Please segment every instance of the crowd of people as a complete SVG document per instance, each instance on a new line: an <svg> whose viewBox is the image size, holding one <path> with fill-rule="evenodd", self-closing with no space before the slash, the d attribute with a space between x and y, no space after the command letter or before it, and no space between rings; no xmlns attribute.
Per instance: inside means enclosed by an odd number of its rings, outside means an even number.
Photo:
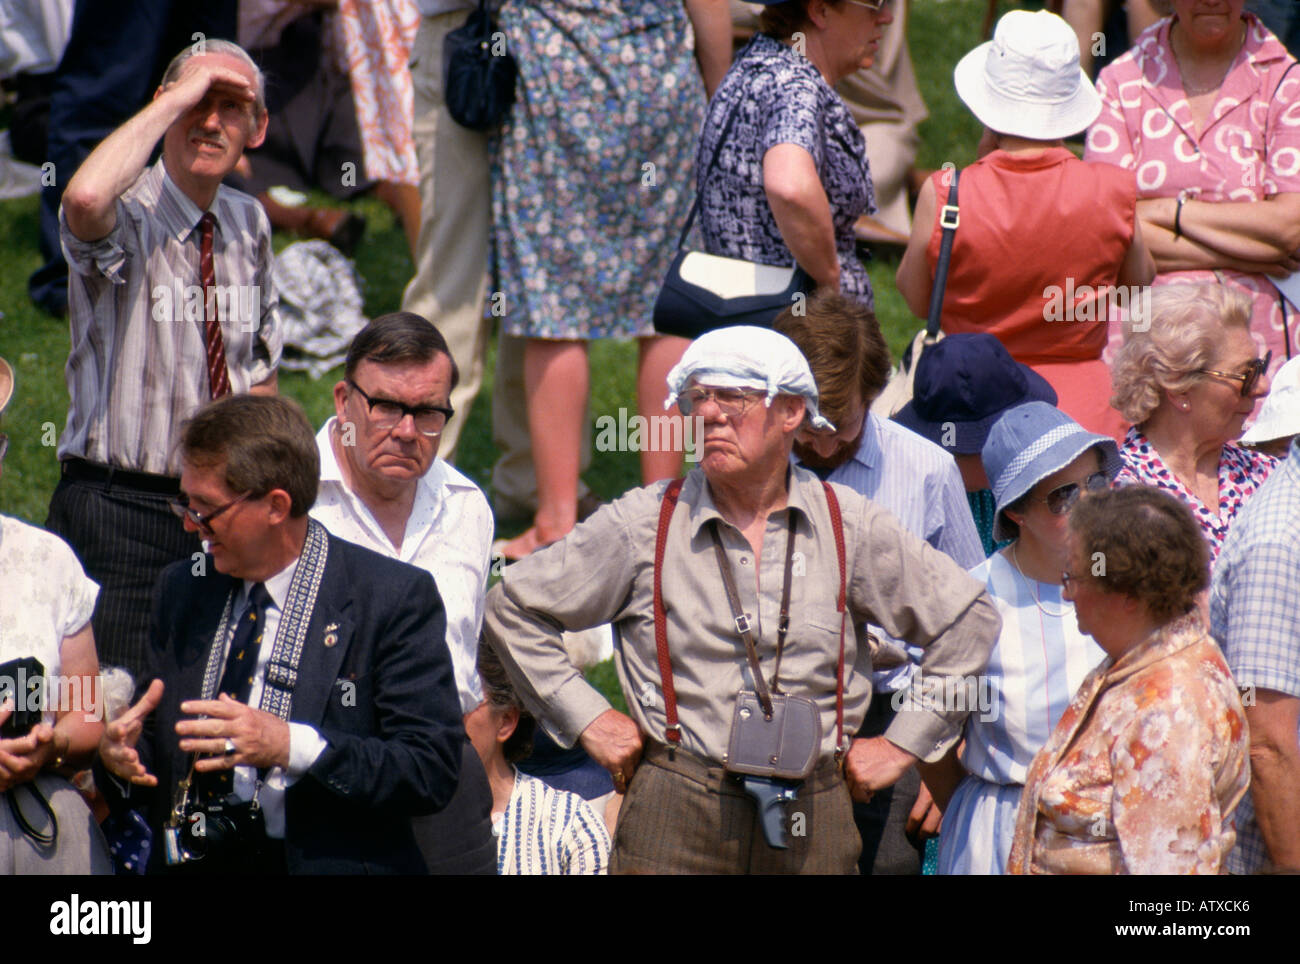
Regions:
<svg viewBox="0 0 1300 964"><path fill-rule="evenodd" d="M871 156L872 129L849 96L911 104L912 63L896 56L908 0L783 0L764 4L733 54L733 12L722 0L505 0L492 14L518 71L513 105L491 133L466 129L448 113L443 42L477 4L462 0L338 1L337 22L257 4L216 3L202 15L214 31L162 64L156 89L76 158L75 173L45 202L58 243L32 294L67 300L69 405L45 529L0 515L0 873L937 873L1245 873L1300 870L1300 369L1283 280L1300 268L1300 70L1281 40L1239 0L1129 0L1134 44L1089 79L1079 12L1011 11L955 69L954 91L985 128L974 165L930 174ZM368 179L402 217L416 268L402 302L351 337L329 420L317 428L278 388L285 331L272 274L272 226L356 244L362 227L323 211L287 215L267 189L295 151L304 178L345 154L305 160L299 147L353 142ZM640 452L642 484L604 505L583 490L589 339L637 338L639 409L698 424L696 466L682 475L682 448ZM684 225L696 217L703 250L742 262L801 268L808 287L764 326L710 324L693 340L655 332L653 304ZM894 368L857 244L867 238L903 247L896 288L919 318L938 305L943 335ZM65 119L97 100L87 75L94 5L78 3L52 97L50 140L69 150L91 130ZM453 465L457 436L483 380L485 346L499 318L492 499ZM279 43L307 43L335 73L271 89L265 71ZM580 640L593 630L611 637L621 704L589 681ZM891 37L888 93L861 81ZM0 414L23 385L0 358ZM502 517L533 518L517 539L493 541ZM160 317L158 289L199 292ZM906 403L884 413L872 404L901 379ZM228 39L253 29L267 56ZM158 42L191 23L174 10Z"/></svg>

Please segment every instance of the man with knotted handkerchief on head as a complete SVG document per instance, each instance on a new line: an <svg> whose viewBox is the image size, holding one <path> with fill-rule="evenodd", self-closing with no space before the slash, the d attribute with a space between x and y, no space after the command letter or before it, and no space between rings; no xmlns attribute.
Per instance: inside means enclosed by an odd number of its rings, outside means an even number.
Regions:
<svg viewBox="0 0 1300 964"><path fill-rule="evenodd" d="M562 744L578 742L613 775L617 790L626 793L615 836L612 873L854 873L860 846L850 803L892 783L919 759L936 760L957 739L965 713L918 699L880 737L854 740L871 696L871 662L863 625L870 622L924 649L921 674L941 680L981 673L1000 626L987 594L951 560L906 532L888 513L860 495L789 463L794 434L805 421L818 429L834 429L818 412L818 392L806 361L790 340L768 329L737 327L715 330L695 340L668 377L668 404L699 420L700 461L685 478L636 489L604 507L563 540L509 567L487 600L484 628L528 707ZM605 622L615 625L617 670L631 717L614 710L570 662L560 643L561 629L578 630Z"/></svg>

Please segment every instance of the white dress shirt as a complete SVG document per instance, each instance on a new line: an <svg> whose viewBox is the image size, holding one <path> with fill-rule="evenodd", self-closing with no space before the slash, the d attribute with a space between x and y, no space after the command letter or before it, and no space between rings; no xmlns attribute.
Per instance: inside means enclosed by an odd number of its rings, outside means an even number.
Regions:
<svg viewBox="0 0 1300 964"><path fill-rule="evenodd" d="M420 479L400 550L396 550L365 503L346 486L330 440L336 419L330 418L317 435L321 464L321 477L317 500L310 513L334 535L425 570L432 574L446 610L447 640L463 714L473 711L484 698L477 670L477 652L491 552L494 523L487 499L477 485L442 459L436 458L427 473Z"/></svg>

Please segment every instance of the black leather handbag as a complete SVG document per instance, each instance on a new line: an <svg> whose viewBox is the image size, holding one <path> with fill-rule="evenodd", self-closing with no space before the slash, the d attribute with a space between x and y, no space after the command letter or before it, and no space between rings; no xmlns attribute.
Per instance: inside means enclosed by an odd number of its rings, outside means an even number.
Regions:
<svg viewBox="0 0 1300 964"><path fill-rule="evenodd" d="M504 35L499 32L487 8L486 0L480 0L478 7L470 13L464 25L448 33L444 41L444 97L449 112L455 121L466 128L482 131L490 130L502 122L514 101L518 64L504 46Z"/></svg>

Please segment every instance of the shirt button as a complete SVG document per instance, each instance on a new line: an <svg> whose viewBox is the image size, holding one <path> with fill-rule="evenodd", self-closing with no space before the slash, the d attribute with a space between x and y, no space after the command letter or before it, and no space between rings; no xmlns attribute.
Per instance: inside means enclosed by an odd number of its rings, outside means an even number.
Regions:
<svg viewBox="0 0 1300 964"><path fill-rule="evenodd" d="M742 565L748 565L750 561L748 557L741 557L740 561Z"/></svg>

